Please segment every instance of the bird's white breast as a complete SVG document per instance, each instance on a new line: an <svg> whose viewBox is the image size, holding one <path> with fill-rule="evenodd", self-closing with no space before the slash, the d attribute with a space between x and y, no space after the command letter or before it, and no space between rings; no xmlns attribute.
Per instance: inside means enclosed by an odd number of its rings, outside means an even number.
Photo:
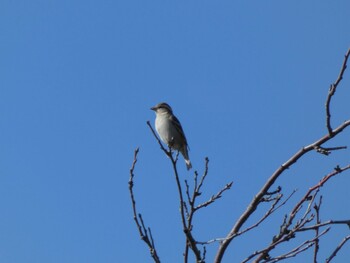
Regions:
<svg viewBox="0 0 350 263"><path fill-rule="evenodd" d="M177 149L180 135L169 118L168 114L163 114L161 113L156 115L155 126L158 133L161 139L166 145L172 144L173 149Z"/></svg>

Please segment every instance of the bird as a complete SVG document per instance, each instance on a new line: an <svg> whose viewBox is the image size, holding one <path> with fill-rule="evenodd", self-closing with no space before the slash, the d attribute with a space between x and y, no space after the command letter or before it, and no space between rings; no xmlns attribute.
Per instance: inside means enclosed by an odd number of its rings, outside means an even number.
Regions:
<svg viewBox="0 0 350 263"><path fill-rule="evenodd" d="M151 110L155 111L156 116L155 123L156 130L162 141L167 144L169 148L179 151L183 155L186 165L188 171L193 167L189 158L188 151L189 147L188 146L187 140L180 122L174 114L172 108L166 102L162 102L152 107L151 106Z"/></svg>

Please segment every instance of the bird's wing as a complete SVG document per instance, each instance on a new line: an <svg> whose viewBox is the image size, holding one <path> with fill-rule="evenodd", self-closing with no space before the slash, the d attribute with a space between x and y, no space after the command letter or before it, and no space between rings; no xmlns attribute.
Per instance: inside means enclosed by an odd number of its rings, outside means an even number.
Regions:
<svg viewBox="0 0 350 263"><path fill-rule="evenodd" d="M172 115L170 118L170 119L174 125L179 134L182 136L185 143L187 147L188 147L188 146L187 142L186 137L182 128L181 124L177 118L176 116Z"/></svg>

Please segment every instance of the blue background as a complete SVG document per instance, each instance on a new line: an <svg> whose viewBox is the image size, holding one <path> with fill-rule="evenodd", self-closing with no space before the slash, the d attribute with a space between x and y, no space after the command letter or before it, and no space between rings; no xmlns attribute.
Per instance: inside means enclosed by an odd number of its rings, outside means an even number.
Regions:
<svg viewBox="0 0 350 263"><path fill-rule="evenodd" d="M182 123L191 149L190 156L195 170L202 172L205 155L210 158L210 170L201 201L205 201L229 181L234 180L232 190L210 207L198 213L194 221L196 238L203 241L226 235L235 221L271 173L299 149L326 134L324 105L329 86L337 77L345 52L350 46L350 2L345 0L331 1L145 1L47 0L19 1L1 0L0 8L0 262L10 263L33 262L152 262L147 249L140 239L133 221L127 182L134 149L140 147L139 161L136 168L135 191L139 211L152 229L159 255L164 262L181 262L184 240L181 228L176 188L169 161L160 150L146 124L146 120L154 121L154 113L148 109L160 101L168 102ZM349 163L349 150L335 152L327 157L312 152L283 175L276 185L282 185L286 196L294 189L299 190L290 202L297 202L309 188L337 165L344 166ZM286 206L259 229L233 242L223 262L239 262L251 253L269 243L290 207ZM349 200L350 175L348 171L335 178L323 189L322 219L350 219ZM333 127L349 118L350 72L346 73L332 104ZM350 230L345 226L337 226L321 243L320 259L324 260ZM350 131L346 131L327 146L347 145ZM192 179L193 171L187 172L181 157L178 167L182 178ZM349 243L338 256L338 262L345 262L350 256ZM291 262L311 262L312 250ZM208 262L213 260L217 245L208 246ZM264 213L261 208L247 226ZM297 247L301 239L282 248ZM314 237L312 233L301 237Z"/></svg>

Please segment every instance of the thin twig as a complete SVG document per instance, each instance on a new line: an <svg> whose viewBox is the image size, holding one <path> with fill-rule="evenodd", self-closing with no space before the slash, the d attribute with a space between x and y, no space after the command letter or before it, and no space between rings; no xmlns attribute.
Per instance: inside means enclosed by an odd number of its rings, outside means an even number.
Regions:
<svg viewBox="0 0 350 263"><path fill-rule="evenodd" d="M270 251L279 244L283 242L290 240L290 236L285 236L284 239L279 240L274 243L272 243L265 248L258 251L256 251L249 256L244 260L240 263L245 263L249 261L258 255L260 255L258 258L253 261L254 263L263 262L276 262L280 260L284 257L292 257L291 255L295 256L295 255L300 253L306 250L301 248L307 244L311 243L311 245L307 247L307 249L312 246L315 238L308 240L305 241L300 245L288 252L280 256L271 258L269 254L267 253ZM327 228L318 236L316 237L319 237L325 234L329 231L329 228ZM292 235L295 234L291 231L288 235Z"/></svg>
<svg viewBox="0 0 350 263"><path fill-rule="evenodd" d="M186 236L190 246L196 257L197 262L202 262L201 254L199 249L197 247L195 239L193 237L190 226L187 225L186 222L184 210L184 201L182 191L182 189L178 173L176 163L172 156L172 154L170 157L173 167L175 177L179 195L180 203L180 212L181 218L183 225L183 230Z"/></svg>
<svg viewBox="0 0 350 263"><path fill-rule="evenodd" d="M325 262L327 263L331 262L332 259L335 258L336 255L345 244L349 239L350 241L350 235L349 235L345 237L336 248L332 253L329 258L327 258Z"/></svg>
<svg viewBox="0 0 350 263"><path fill-rule="evenodd" d="M200 190L208 173L208 167L209 169L208 162L209 164L209 159L207 156L205 159L205 169L200 181L198 187L195 188L195 191L198 193L200 193Z"/></svg>
<svg viewBox="0 0 350 263"><path fill-rule="evenodd" d="M316 230L318 228L323 227L329 225L348 225L346 226L350 227L350 220L328 220L328 221L317 223L314 225L310 226L306 226L299 229L298 232L300 232L312 230Z"/></svg>
<svg viewBox="0 0 350 263"><path fill-rule="evenodd" d="M316 216L316 224L320 224L321 223L320 214L320 210L322 202L322 196L320 196L319 201L319 202L317 205L315 202L314 207L314 208ZM319 238L316 238L314 243L315 244L314 249L314 258L313 256L314 263L317 263L317 259L319 248ZM319 228L316 228L315 231L315 237L317 237L319 234Z"/></svg>
<svg viewBox="0 0 350 263"><path fill-rule="evenodd" d="M295 194L296 190L291 191L293 192L280 204L281 205L275 206L279 203L280 199L276 199L274 203L272 204L270 208L264 215L261 219L254 224L247 228L237 233L236 236L242 235L243 234L257 227L266 219L273 213L280 208L286 204L291 197ZM282 199L282 194L281 197Z"/></svg>
<svg viewBox="0 0 350 263"><path fill-rule="evenodd" d="M330 147L326 147L316 146L315 149L317 152L327 156L331 154L333 152L331 151L340 150L347 149L347 146Z"/></svg>
<svg viewBox="0 0 350 263"><path fill-rule="evenodd" d="M296 213L297 209L301 206L302 203L310 197L311 192L322 187L328 180L338 174L342 173L342 172L347 170L350 169L350 165L348 165L342 168L341 169L338 165L334 170L334 171L330 173L321 179L318 184L310 188L304 196L295 207L292 213Z"/></svg>
<svg viewBox="0 0 350 263"><path fill-rule="evenodd" d="M133 190L134 184L134 172L135 166L137 162L137 156L139 152L139 148L137 148L134 152L134 157L131 169L130 170L129 187L130 197L131 197L133 213L133 217L141 238L147 245L149 247L150 253L155 263L160 263L160 260L156 250L154 240L151 231L151 230L148 226L148 232L145 225L141 214L137 212L136 203Z"/></svg>
<svg viewBox="0 0 350 263"><path fill-rule="evenodd" d="M332 136L333 134L333 130L331 126L331 122L330 103L332 98L336 91L338 85L341 81L343 79L343 75L347 67L347 63L350 53L350 48L349 48L344 57L344 59L339 75L337 79L334 83L330 85L329 92L326 101L326 125L329 135Z"/></svg>
<svg viewBox="0 0 350 263"><path fill-rule="evenodd" d="M194 207L194 211L198 210L204 207L206 207L214 202L218 199L222 197L222 194L226 191L230 189L233 183L234 182L229 182L231 183L226 184L218 193L214 195L207 201L203 203L198 205L199 206Z"/></svg>
<svg viewBox="0 0 350 263"><path fill-rule="evenodd" d="M322 236L326 234L330 229L331 228L327 228L318 235L316 236L312 239L304 241L304 242L295 248L286 253L276 257L274 257L268 260L262 262L265 262L263 263L272 262L276 262L287 259L288 258L294 257L310 248L314 245L316 239L318 239Z"/></svg>

